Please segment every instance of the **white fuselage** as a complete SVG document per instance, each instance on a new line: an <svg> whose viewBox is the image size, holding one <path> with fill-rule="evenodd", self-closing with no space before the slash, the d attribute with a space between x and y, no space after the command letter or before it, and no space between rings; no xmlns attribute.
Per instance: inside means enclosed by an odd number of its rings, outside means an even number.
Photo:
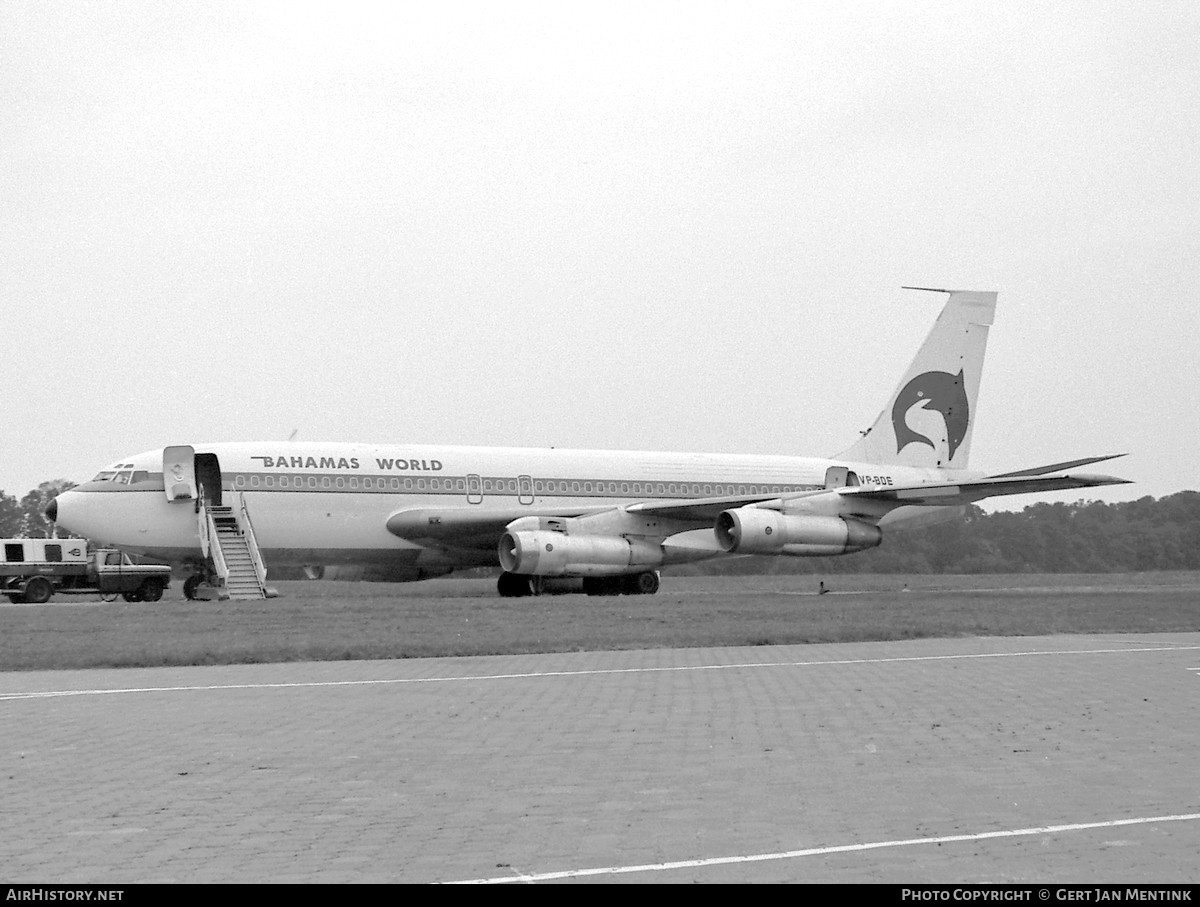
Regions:
<svg viewBox="0 0 1200 907"><path fill-rule="evenodd" d="M780 495L824 488L830 467L849 467L864 486L936 480L940 470L845 463L826 459L773 456L660 452L374 445L335 443L243 443L195 444L195 452L217 457L225 503L243 499L267 565L369 564L456 567L498 563L493 545L420 544L388 531L388 518L400 511L447 509L466 514L496 513L512 520L527 514L573 514L637 503ZM131 456L58 498L57 523L73 533L159 559L184 560L199 556L200 544L195 502L168 499L162 449ZM903 511L895 511L887 522L895 523Z"/></svg>

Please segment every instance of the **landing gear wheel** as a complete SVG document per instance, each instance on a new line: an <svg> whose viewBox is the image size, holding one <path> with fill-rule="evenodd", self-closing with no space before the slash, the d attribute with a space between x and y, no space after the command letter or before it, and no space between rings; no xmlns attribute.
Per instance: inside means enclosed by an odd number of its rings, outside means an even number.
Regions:
<svg viewBox="0 0 1200 907"><path fill-rule="evenodd" d="M583 589L586 594L592 596L611 596L621 594L623 576L602 576L600 577L586 577L583 581Z"/></svg>
<svg viewBox="0 0 1200 907"><path fill-rule="evenodd" d="M500 576L497 583L497 589L500 597L524 597L532 594L530 577L521 575L504 572Z"/></svg>
<svg viewBox="0 0 1200 907"><path fill-rule="evenodd" d="M53 587L49 580L43 577L35 577L26 583L24 591L24 602L31 604L42 604L49 601L53 593Z"/></svg>
<svg viewBox="0 0 1200 907"><path fill-rule="evenodd" d="M184 582L183 591L186 600L193 601L197 599L196 590L203 580L202 576L198 574L193 574Z"/></svg>
<svg viewBox="0 0 1200 907"><path fill-rule="evenodd" d="M622 590L625 594L648 595L655 594L659 588L659 574L655 571L648 571L626 577Z"/></svg>

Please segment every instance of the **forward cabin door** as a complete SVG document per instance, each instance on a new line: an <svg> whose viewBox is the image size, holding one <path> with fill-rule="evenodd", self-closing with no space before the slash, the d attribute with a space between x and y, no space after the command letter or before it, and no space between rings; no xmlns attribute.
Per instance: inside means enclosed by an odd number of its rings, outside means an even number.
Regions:
<svg viewBox="0 0 1200 907"><path fill-rule="evenodd" d="M163 460L164 489L168 501L187 501L199 498L195 472L195 454L192 446L171 446L164 449Z"/></svg>
<svg viewBox="0 0 1200 907"><path fill-rule="evenodd" d="M216 455L211 453L203 453L194 455L194 468L197 486L206 506L218 507L222 505L222 479L219 461Z"/></svg>

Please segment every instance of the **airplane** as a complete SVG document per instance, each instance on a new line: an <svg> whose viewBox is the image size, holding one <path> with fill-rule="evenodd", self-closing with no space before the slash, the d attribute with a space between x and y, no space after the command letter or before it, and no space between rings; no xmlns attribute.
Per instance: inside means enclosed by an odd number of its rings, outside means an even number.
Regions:
<svg viewBox="0 0 1200 907"><path fill-rule="evenodd" d="M654 594L664 566L743 555L822 556L868 551L894 531L957 516L967 505L990 497L1121 484L1125 479L1070 471L1122 455L1095 456L998 474L967 469L987 338L998 293L906 287L948 294L941 313L874 424L843 452L830 458L737 454L294 442L241 442L174 445L123 458L51 502L46 516L73 533L158 560L189 566L188 598L228 581L228 570L218 576L220 521L205 521L216 512L250 538L262 593L266 566L302 566L314 577L327 568L357 568L362 578L398 581L421 579L471 567L501 566L496 590L505 597L539 594L559 578L570 578L590 595Z"/></svg>

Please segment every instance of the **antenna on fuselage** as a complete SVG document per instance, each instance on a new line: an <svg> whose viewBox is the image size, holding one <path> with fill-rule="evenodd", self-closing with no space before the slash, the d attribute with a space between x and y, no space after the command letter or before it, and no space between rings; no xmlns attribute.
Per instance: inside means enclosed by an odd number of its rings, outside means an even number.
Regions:
<svg viewBox="0 0 1200 907"><path fill-rule="evenodd" d="M299 429L297 428L290 433L288 440L287 438L288 442L294 441L298 433Z"/></svg>

